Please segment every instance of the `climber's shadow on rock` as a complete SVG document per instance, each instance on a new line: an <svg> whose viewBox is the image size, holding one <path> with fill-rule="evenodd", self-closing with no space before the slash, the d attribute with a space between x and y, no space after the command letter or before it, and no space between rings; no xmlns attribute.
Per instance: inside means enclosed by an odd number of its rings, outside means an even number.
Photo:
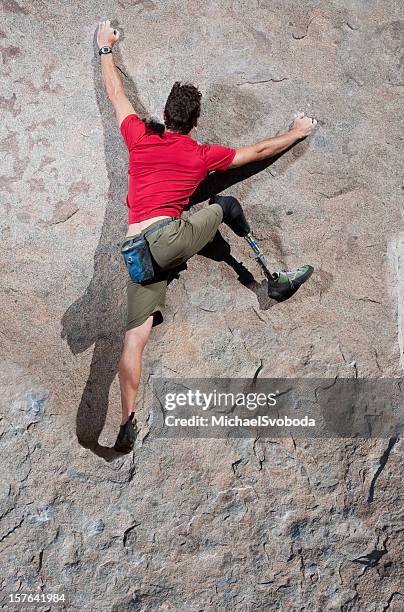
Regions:
<svg viewBox="0 0 404 612"><path fill-rule="evenodd" d="M109 186L104 219L98 244L94 256L94 272L86 290L67 310L62 317L62 335L74 355L82 353L94 345L89 374L79 405L76 422L76 432L79 443L109 461L119 456L113 449L99 445L98 439L104 427L108 408L110 387L116 377L124 333L124 324L126 312L126 290L127 274L120 251L120 245L127 231L125 201L127 190L127 152L118 128L113 110L104 90L96 45L94 45L94 58L92 62L96 98L103 130L105 155ZM209 199L211 195L216 194L261 171L273 163L277 158L221 173L213 173L204 180L192 196L190 206ZM261 308L268 308L264 303L266 291L243 266L232 257L228 243L218 234L211 245L201 254L230 265L236 272L241 283L256 293ZM125 84L125 90L137 113L143 118L150 120L139 100L136 87L124 66L118 48L115 53Z"/></svg>

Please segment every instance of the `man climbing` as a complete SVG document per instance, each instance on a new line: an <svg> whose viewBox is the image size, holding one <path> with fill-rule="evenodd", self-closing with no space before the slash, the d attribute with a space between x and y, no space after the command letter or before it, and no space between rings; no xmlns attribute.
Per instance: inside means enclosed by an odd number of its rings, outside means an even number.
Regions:
<svg viewBox="0 0 404 612"><path fill-rule="evenodd" d="M137 431L133 411L140 381L143 350L149 338L152 327L162 322L167 286L179 269L184 269L186 261L213 239L221 223L226 223L238 236L248 236L250 228L238 201L233 197L217 196L211 198L210 205L184 220L181 215L191 196L200 182L212 171L223 171L276 155L311 133L317 122L300 112L289 131L249 146L243 146L236 149L218 145L200 144L189 136L199 119L201 94L194 85L175 82L165 104L164 117L165 130L161 133L139 118L125 93L111 50L119 38L119 32L112 28L109 21L103 21L98 25L97 35L103 80L107 94L114 108L118 124L129 152L129 178L126 202L128 209L128 229L122 248L133 245L133 237L144 239L153 262L154 278L145 282L135 282L129 277L127 283L127 321L122 353L119 365L119 377L122 406L122 419L119 433L114 447L118 452L127 453L133 449ZM273 274L269 294L278 299L287 299L310 276L312 269L309 265L292 272L281 271Z"/></svg>

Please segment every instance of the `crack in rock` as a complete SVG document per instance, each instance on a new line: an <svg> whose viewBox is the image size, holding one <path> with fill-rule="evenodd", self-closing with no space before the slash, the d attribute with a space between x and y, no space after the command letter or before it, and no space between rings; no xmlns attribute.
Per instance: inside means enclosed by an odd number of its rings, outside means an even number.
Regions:
<svg viewBox="0 0 404 612"><path fill-rule="evenodd" d="M238 86L251 85L262 84L270 82L278 83L283 81L288 80L288 77L282 77L280 78L271 78L262 80L252 81L246 81L239 83L237 83Z"/></svg>
<svg viewBox="0 0 404 612"><path fill-rule="evenodd" d="M374 475L371 482L369 489L368 500L367 498L368 503L372 503L374 500L374 494L375 486L376 482L386 465L389 458L391 452L398 439L397 437L390 437L387 447L382 455L379 460L379 466Z"/></svg>
<svg viewBox="0 0 404 612"><path fill-rule="evenodd" d="M10 530L0 538L0 542L2 542L18 529L22 524L24 522L24 518L22 518L20 522L17 524Z"/></svg>

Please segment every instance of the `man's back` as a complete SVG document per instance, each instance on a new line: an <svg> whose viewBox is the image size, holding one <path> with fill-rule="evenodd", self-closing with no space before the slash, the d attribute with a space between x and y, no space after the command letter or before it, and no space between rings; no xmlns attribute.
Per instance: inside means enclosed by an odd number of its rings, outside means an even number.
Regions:
<svg viewBox="0 0 404 612"><path fill-rule="evenodd" d="M202 145L188 135L167 131L160 135L150 130L146 124L135 114L129 114L121 124L120 129L129 151L129 184L126 202L128 209L128 223L134 223L158 216L180 216L190 197L198 185L210 171L225 171L233 160L236 150L232 148L216 145Z"/></svg>

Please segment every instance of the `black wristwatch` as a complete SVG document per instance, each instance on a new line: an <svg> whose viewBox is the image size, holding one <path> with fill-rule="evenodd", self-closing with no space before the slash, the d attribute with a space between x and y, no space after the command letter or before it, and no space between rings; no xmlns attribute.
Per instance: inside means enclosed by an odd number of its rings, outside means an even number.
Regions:
<svg viewBox="0 0 404 612"><path fill-rule="evenodd" d="M112 53L112 47L106 46L104 46L99 49L99 55Z"/></svg>

